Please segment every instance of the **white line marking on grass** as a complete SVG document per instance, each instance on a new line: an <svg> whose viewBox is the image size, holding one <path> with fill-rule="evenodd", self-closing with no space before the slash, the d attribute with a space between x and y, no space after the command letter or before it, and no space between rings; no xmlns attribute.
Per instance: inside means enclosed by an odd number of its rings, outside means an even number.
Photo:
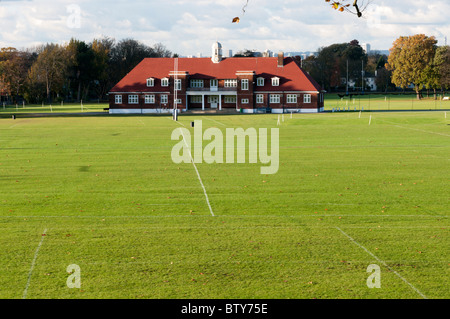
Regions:
<svg viewBox="0 0 450 319"><path fill-rule="evenodd" d="M405 127L389 121L383 120L381 120L387 123L390 123L392 127L393 126L400 128L413 130L422 132L426 133L435 134L443 136L450 137L450 135L442 133L441 133L430 131L423 130L415 128Z"/></svg>
<svg viewBox="0 0 450 319"><path fill-rule="evenodd" d="M362 249L367 253L377 260L380 264L381 263L392 272L395 274L403 281L408 285L417 293L424 299L429 299L423 294L396 271L387 265L384 261L380 259L363 246L357 242L357 241L347 234L341 229L338 227L335 228L338 230L344 235L352 242Z"/></svg>
<svg viewBox="0 0 450 319"><path fill-rule="evenodd" d="M166 118L171 120L172 121L173 121L178 124L184 127L187 127L185 125L178 121L175 121L170 117L171 118L167 117Z"/></svg>
<svg viewBox="0 0 450 319"><path fill-rule="evenodd" d="M185 138L183 131L180 129L182 133L184 144L185 142L186 147L188 150L191 160L192 163L196 172L200 183L204 193L207 204L209 208L210 212L213 217L215 216L211 207L207 193L198 170L196 166L190 150Z"/></svg>
<svg viewBox="0 0 450 319"><path fill-rule="evenodd" d="M48 229L45 229L42 235L41 241L40 242L35 252L30 269L27 282L23 295L22 299L26 299L28 290L32 275L35 265L38 254L41 246L45 237L47 230Z"/></svg>
<svg viewBox="0 0 450 319"><path fill-rule="evenodd" d="M214 122L220 124L218 125L226 126L226 125L218 121L214 120L215 119L206 118L206 119Z"/></svg>

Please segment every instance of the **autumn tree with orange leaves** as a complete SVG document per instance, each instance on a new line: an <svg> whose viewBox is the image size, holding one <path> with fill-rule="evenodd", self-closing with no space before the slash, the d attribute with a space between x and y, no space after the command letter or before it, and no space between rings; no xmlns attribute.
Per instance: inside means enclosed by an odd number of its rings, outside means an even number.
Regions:
<svg viewBox="0 0 450 319"><path fill-rule="evenodd" d="M417 99L421 99L420 91L424 85L425 73L430 64L432 64L437 47L437 41L434 36L429 37L423 34L419 34L411 36L401 36L393 43L388 60L388 69L392 71L392 81L395 85L404 89L413 83L417 95Z"/></svg>

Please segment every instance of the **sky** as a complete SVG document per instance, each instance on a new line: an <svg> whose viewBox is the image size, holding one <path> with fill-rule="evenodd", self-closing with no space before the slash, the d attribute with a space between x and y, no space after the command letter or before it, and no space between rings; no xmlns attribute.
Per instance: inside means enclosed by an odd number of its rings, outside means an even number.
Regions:
<svg viewBox="0 0 450 319"><path fill-rule="evenodd" d="M450 0L394 0L390 1L372 0L361 18L346 12L342 13L332 9L324 0L250 0L243 14L243 8L247 0L62 0L0 0L0 47L30 48L50 42L64 44L74 38L88 42L96 38L109 37L118 41L125 38L132 38L149 45L162 43L171 51L181 56L196 55L211 56L211 45L217 40L221 43L225 53L233 49L233 53L246 49L260 51L266 50L292 52L316 51L320 48L335 43L344 43L356 39L361 43L370 43L372 50L388 50L397 37L422 33L428 36L435 36L439 45L445 45L445 36L450 42ZM232 18L240 16L240 23L232 23Z"/></svg>

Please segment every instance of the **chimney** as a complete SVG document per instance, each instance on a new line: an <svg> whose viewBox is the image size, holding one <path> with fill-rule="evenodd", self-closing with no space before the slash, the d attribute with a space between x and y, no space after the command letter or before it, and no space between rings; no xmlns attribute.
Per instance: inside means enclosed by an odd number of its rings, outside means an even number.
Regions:
<svg viewBox="0 0 450 319"><path fill-rule="evenodd" d="M278 54L278 67L283 67L284 65L284 54L281 50Z"/></svg>

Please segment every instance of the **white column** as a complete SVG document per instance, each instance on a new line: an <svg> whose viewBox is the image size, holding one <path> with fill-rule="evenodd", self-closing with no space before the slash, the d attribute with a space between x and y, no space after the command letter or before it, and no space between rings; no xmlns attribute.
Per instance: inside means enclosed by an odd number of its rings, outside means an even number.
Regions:
<svg viewBox="0 0 450 319"><path fill-rule="evenodd" d="M222 109L222 95L219 94L219 111L223 110Z"/></svg>
<svg viewBox="0 0 450 319"><path fill-rule="evenodd" d="M202 94L202 110L205 110L205 101L204 100L205 96L206 95Z"/></svg>

